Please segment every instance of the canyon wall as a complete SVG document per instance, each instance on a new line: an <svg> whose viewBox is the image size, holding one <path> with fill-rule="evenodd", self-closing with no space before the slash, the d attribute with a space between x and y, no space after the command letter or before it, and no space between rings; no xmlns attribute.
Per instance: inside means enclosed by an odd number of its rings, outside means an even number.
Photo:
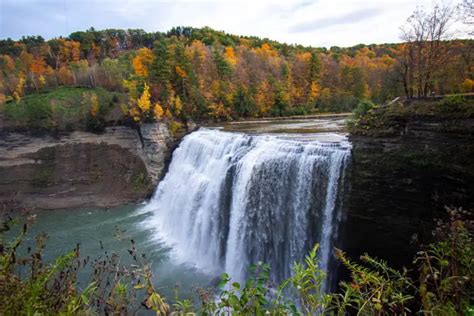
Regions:
<svg viewBox="0 0 474 316"><path fill-rule="evenodd" d="M409 265L416 250L423 243L429 242L434 224L434 219L446 217L445 206L461 207L471 210L474 206L474 119L460 119L458 120L413 120L405 124L398 135L386 136L350 136L353 147L352 160L352 169L350 173L350 192L346 206L346 221L344 227L344 235L341 245L353 258L357 258L365 252L387 260L396 266Z"/></svg>
<svg viewBox="0 0 474 316"><path fill-rule="evenodd" d="M42 209L55 209L85 207L111 207L141 200L151 195L164 171L175 142L166 124L144 124L140 131L126 127L110 127L101 135L84 132L76 132L58 137L47 136L33 137L25 134L2 132L0 139L0 201L16 202L23 206Z"/></svg>

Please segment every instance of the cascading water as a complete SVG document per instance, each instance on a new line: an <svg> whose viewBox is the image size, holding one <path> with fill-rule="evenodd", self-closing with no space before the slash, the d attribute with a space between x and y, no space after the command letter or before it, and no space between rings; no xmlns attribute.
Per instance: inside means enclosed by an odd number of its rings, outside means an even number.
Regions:
<svg viewBox="0 0 474 316"><path fill-rule="evenodd" d="M270 264L273 279L277 281L290 276L292 262L302 258L316 242L320 243L320 266L327 271L329 267L331 246L340 217L341 199L345 167L351 151L347 143L323 143L313 140L299 140L280 136L258 135L254 136L208 129L201 129L184 138L174 153L167 175L159 184L154 197L144 209L154 211L153 219L147 223L156 227L158 238L171 246L180 261L191 262L204 271L215 272L227 271L237 282L246 278L246 269L253 263L260 261Z"/></svg>

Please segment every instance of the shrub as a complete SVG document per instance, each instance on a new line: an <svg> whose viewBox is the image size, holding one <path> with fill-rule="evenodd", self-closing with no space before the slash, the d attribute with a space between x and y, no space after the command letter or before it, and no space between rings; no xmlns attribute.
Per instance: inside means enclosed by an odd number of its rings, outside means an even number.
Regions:
<svg viewBox="0 0 474 316"><path fill-rule="evenodd" d="M76 282L79 271L85 267L87 260L79 257L79 245L72 251L55 259L51 264L45 263L42 255L47 237L39 234L36 239L36 247L25 252L20 250L33 218L29 216L16 237L12 233L15 223L10 214L4 214L0 223L0 309L5 315L96 314L101 313L119 315L136 312L141 308L151 309L158 315L167 315L172 311L181 314L197 312L202 315L312 315L316 314L344 316L348 314L367 315L405 315L417 313L428 315L469 315L473 314L472 301L474 294L474 253L472 239L473 222L469 217L473 214L460 209L448 209L450 217L447 222L439 221L434 233L437 240L418 253L414 262L420 273L419 279L411 279L406 269L399 271L392 268L385 262L366 255L361 256L361 263L356 263L340 250L336 251L337 257L351 273L351 280L341 281L339 293L324 293L325 273L318 267L317 244L301 263L293 263L293 276L276 286L269 281L270 270L267 264L259 263L251 267L249 279L243 284L232 281L229 275L222 274L218 293L200 288L196 291L201 302L195 305L191 299L181 300L176 292L175 301L171 306L156 291L149 266L138 253L133 239L129 251L134 263L129 266L120 265L120 256L114 253L107 254L100 260L91 261L92 272L90 284L84 289L79 289ZM19 275L26 270L27 274Z"/></svg>
<svg viewBox="0 0 474 316"><path fill-rule="evenodd" d="M18 223L9 212L3 212L0 224L0 308L2 315L54 315L58 314L71 315L88 315L101 313L119 315L131 314L142 306L155 311L162 316L170 310L168 305L155 289L151 281L151 273L149 267L143 260L143 256L138 254L133 239L129 251L134 263L129 266L121 265L119 256L114 253L104 255L98 260L90 260L79 256L79 245L72 251L55 259L51 264L45 262L43 254L47 237L44 233L36 237L36 247L25 249L24 240L35 217L29 216L15 237L15 229ZM91 267L90 282L84 289L79 289L77 283L78 273L87 266ZM144 301L139 301L140 296Z"/></svg>
<svg viewBox="0 0 474 316"><path fill-rule="evenodd" d="M419 293L423 308L423 312L432 315L452 315L465 313L467 316L470 309L470 316L474 311L473 307L474 289L474 247L472 237L472 230L474 222L464 220L462 218L471 214L461 209L448 209L449 220L446 224L440 220L434 233L438 240L429 245L417 254L415 261L420 272Z"/></svg>
<svg viewBox="0 0 474 316"><path fill-rule="evenodd" d="M473 311L472 302L474 295L474 256L472 238L474 223L469 217L473 213L457 209L448 209L450 219L446 222L438 221L434 234L437 241L430 244L416 255L414 262L420 273L419 281L408 277L406 270L400 271L390 268L386 262L375 259L367 255L361 256L362 264L358 264L349 259L341 250L336 251L338 257L351 273L351 281L341 283L341 294L334 294L333 307L338 315L343 315L347 311L357 311L358 315L404 315L416 313L428 315L471 315Z"/></svg>
<svg viewBox="0 0 474 316"><path fill-rule="evenodd" d="M29 129L34 130L49 130L54 127L53 118L53 110L49 104L45 103L43 99L39 98L40 99L27 99L22 103L10 102L5 105L5 113L7 119L18 123L24 126L28 126Z"/></svg>
<svg viewBox="0 0 474 316"><path fill-rule="evenodd" d="M375 104L369 100L360 100L355 109L353 110L353 114L356 119L360 118L367 114L369 111L375 107Z"/></svg>
<svg viewBox="0 0 474 316"><path fill-rule="evenodd" d="M289 286L291 286L290 295L295 292L295 296L298 300L298 305L303 312L308 315L312 315L327 310L332 299L331 295L324 293L324 286L326 282L326 272L320 269L317 256L317 251L320 247L317 243L305 258L304 263L295 262L292 267L293 275L281 284L278 294L280 297L283 290ZM283 305L290 311L295 312L296 310L295 304L290 301Z"/></svg>
<svg viewBox="0 0 474 316"><path fill-rule="evenodd" d="M453 96L448 96L442 99L439 103L439 104L442 108L449 109L455 109L459 106L465 103L465 98L461 95L451 95Z"/></svg>
<svg viewBox="0 0 474 316"><path fill-rule="evenodd" d="M275 289L269 281L270 270L268 265L261 263L251 266L250 271L250 278L242 285L237 282L232 282L228 274L223 273L219 286L221 292L217 301L208 293L200 290L200 297L203 303L200 312L205 315L227 315L231 314L244 315L263 315L267 314L278 315L295 315L300 314L298 308L307 315L312 315L326 311L331 301L331 295L323 293L323 288L325 280L325 272L319 269L317 251L320 245L316 245L305 258L303 263L294 262L293 271L293 276L283 282Z"/></svg>
<svg viewBox="0 0 474 316"><path fill-rule="evenodd" d="M86 130L93 133L101 133L105 131L106 125L105 119L101 117L96 117L88 116L86 120Z"/></svg>
<svg viewBox="0 0 474 316"><path fill-rule="evenodd" d="M360 265L348 259L345 253L340 250L336 250L337 256L342 263L348 268L351 273L351 282L341 282L342 294L336 294L334 306L339 314L343 313L348 310L354 310L363 315L406 315L412 312L409 307L414 298L415 287L412 280L407 275L407 270L401 272L394 269L390 268L386 262L371 257L366 254L361 257L363 265Z"/></svg>
<svg viewBox="0 0 474 316"><path fill-rule="evenodd" d="M460 86L462 92L467 93L474 92L474 80L467 78L466 78Z"/></svg>
<svg viewBox="0 0 474 316"><path fill-rule="evenodd" d="M288 108L285 114L285 115L289 116L298 115L305 115L309 113L308 108L310 107L304 107L300 106L302 107L292 107Z"/></svg>
<svg viewBox="0 0 474 316"><path fill-rule="evenodd" d="M170 132L173 137L177 137L178 136L181 131L182 133L183 128L183 124L177 121L173 120L172 119L169 123L169 126Z"/></svg>

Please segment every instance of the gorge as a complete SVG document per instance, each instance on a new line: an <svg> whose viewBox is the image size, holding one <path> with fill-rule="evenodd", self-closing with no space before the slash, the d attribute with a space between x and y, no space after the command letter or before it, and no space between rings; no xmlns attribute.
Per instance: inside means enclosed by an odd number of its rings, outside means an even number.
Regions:
<svg viewBox="0 0 474 316"><path fill-rule="evenodd" d="M4 138L5 153L0 170L2 180L11 179L1 187L4 199L13 190L19 190L18 198L58 210L54 211L37 211L38 225L34 232L47 231L53 243L63 245L47 252L50 258L73 248L78 241L91 257L99 252L99 241L115 249L127 249L115 242L116 230L124 231L125 239L133 238L153 263L157 283L164 286L163 293L172 296L175 281L183 285L183 294L191 295L194 285L207 286L211 276L227 271L236 281L244 279L249 265L261 261L270 265L274 282L288 277L292 261L302 258L316 241L322 245L319 253L321 266L330 271L327 287L331 287L345 272L338 273L331 252L334 245L344 250L354 258L366 252L386 260L397 266L409 265L416 247L412 242L415 234L421 243L429 239L434 218L443 216L443 205L472 207L472 164L469 157L472 152L472 120L459 120L454 123L413 122L402 128L403 133L392 136L345 136L343 118L311 119L303 120L259 122L241 122L201 129L185 136L174 151L170 164L166 166L175 142L164 124L143 125L140 137L135 131L124 127L109 129L102 135L75 133L59 140L12 135ZM136 175L145 174L148 184L137 191L131 176L126 171ZM111 190L98 192L82 205L90 184ZM108 196L109 208L131 202L128 206L104 210L99 202ZM38 176L44 168L51 171L39 187ZM66 193L50 195L59 188L70 188ZM98 164L104 176L93 177ZM154 191L154 195L144 205L135 203L145 200ZM119 191L124 200L114 200ZM71 166L65 169L66 158Z"/></svg>

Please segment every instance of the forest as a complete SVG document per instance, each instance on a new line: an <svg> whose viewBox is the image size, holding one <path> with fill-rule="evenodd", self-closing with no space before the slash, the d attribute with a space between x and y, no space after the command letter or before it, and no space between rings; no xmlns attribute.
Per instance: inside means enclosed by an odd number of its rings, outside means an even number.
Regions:
<svg viewBox="0 0 474 316"><path fill-rule="evenodd" d="M264 38L231 35L210 28L176 27L165 33L159 32L148 33L138 29L121 30L115 29L77 31L68 36L46 40L39 36L28 36L18 40L5 39L0 41L0 104L17 104L28 95L52 91L59 87L101 88L114 93L123 115L134 122L151 121L164 118L203 120L213 119L220 120L254 117L298 115L321 112L350 112L363 99L380 105L397 97L420 98L438 95L474 92L473 59L474 43L472 39L449 40L447 22L453 18L451 9L435 7L432 12L415 11L402 30L402 42L397 44L358 45L346 48L337 47L319 48L281 43ZM89 116L96 117L101 115L97 92L82 93L80 102L89 109ZM6 110L7 119L16 116ZM55 109L48 109L47 117ZM117 94L126 96L117 100Z"/></svg>

